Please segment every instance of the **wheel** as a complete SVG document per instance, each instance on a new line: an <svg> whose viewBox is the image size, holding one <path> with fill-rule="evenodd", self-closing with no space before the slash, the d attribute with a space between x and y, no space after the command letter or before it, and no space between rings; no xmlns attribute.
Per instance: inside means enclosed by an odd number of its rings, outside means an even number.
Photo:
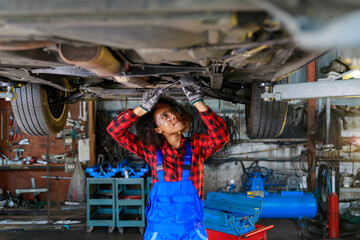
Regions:
<svg viewBox="0 0 360 240"><path fill-rule="evenodd" d="M122 227L118 227L118 230L120 234L123 234L124 232L124 228Z"/></svg>
<svg viewBox="0 0 360 240"><path fill-rule="evenodd" d="M88 226L86 230L87 233L91 233L93 231L94 227L92 226Z"/></svg>
<svg viewBox="0 0 360 240"><path fill-rule="evenodd" d="M113 226L109 226L108 230L108 234L110 234L114 231L115 227Z"/></svg>
<svg viewBox="0 0 360 240"><path fill-rule="evenodd" d="M44 87L38 84L28 84L25 86L20 88L16 88L15 91L18 96L16 100L11 102L12 108L16 121L23 132L29 135L36 136L44 136L56 134L64 128L68 114L69 104L58 104L51 106L51 103L67 96L67 93L50 87Z"/></svg>
<svg viewBox="0 0 360 240"><path fill-rule="evenodd" d="M278 137L282 132L285 125L288 104L285 102L276 101L266 102L261 99L261 94L264 90L264 88L260 88L256 82L252 83L251 98L251 103L247 105L245 110L246 116L247 134L248 132L249 137L258 138L271 138Z"/></svg>
<svg viewBox="0 0 360 240"><path fill-rule="evenodd" d="M145 231L144 227L139 227L139 230L141 234L144 234L144 230Z"/></svg>

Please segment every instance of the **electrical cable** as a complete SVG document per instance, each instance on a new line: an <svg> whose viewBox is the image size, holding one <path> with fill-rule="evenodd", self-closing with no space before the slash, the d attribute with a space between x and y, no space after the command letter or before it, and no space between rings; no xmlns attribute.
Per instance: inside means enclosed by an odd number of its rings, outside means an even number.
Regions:
<svg viewBox="0 0 360 240"><path fill-rule="evenodd" d="M301 154L300 155L300 168L303 172L308 173L310 173L314 171L315 169L315 154L313 152L306 150L304 152L303 150ZM305 164L305 156L308 156L309 153L309 151L312 157L311 163L311 167L308 166L308 169L306 169Z"/></svg>
<svg viewBox="0 0 360 240"><path fill-rule="evenodd" d="M262 150L254 151L250 152L246 152L240 153L229 154L229 156L240 155L253 154L257 153L273 151L280 150L288 148L291 148L299 146L305 146L308 144L306 143L300 143L302 144L297 144L285 146L283 147L273 148ZM224 156L215 154L219 157L226 157Z"/></svg>
<svg viewBox="0 0 360 240"><path fill-rule="evenodd" d="M233 157L224 159L225 158L221 158L221 160L213 157L209 157L205 162L205 164L216 165L220 165L224 163L239 161L241 162L243 161L242 159ZM276 159L262 158L253 160L253 162L250 166L256 162L262 161L277 162L291 162L297 160L298 160L301 155L298 155L294 157L289 159Z"/></svg>

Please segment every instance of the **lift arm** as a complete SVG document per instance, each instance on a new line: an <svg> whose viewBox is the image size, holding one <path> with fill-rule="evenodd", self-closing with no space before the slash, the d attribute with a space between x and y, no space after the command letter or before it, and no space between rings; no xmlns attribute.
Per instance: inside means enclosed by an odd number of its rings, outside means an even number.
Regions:
<svg viewBox="0 0 360 240"><path fill-rule="evenodd" d="M342 78L354 72L354 70L341 75L335 78L330 78L320 79L316 82L310 82L291 84L281 84L273 86L271 93L269 87L265 87L266 91L262 95L261 93L261 98L265 100L275 99L277 101L282 101L302 99L330 98L332 98L360 97L360 78L351 79L347 80L342 80Z"/></svg>

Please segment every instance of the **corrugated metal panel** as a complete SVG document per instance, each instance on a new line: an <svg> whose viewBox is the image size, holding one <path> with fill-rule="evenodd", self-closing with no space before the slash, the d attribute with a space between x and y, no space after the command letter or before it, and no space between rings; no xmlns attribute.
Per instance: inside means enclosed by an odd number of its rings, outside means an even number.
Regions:
<svg viewBox="0 0 360 240"><path fill-rule="evenodd" d="M322 73L321 75L320 69L325 66L328 66L332 60L336 59L337 57L341 56L342 51L339 49L334 49L325 54L319 58L318 58L316 63L317 73L317 78L322 78L324 77Z"/></svg>
<svg viewBox="0 0 360 240"><path fill-rule="evenodd" d="M289 83L299 83L306 82L307 78L307 71L306 67L304 67L300 69L294 73L289 76Z"/></svg>
<svg viewBox="0 0 360 240"><path fill-rule="evenodd" d="M321 73L320 74L320 69L325 66L327 66L329 65L331 61L335 59L341 55L341 50L337 49L333 50L332 50L322 56L316 60L317 74L318 78L319 78L323 77ZM306 82L307 80L307 70L306 66L305 66L289 76L289 83L299 83Z"/></svg>

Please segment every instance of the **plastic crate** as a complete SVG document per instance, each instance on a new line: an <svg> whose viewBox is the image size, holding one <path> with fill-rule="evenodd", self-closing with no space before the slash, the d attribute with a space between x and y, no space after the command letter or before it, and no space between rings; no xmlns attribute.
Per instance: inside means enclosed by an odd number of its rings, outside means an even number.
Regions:
<svg viewBox="0 0 360 240"><path fill-rule="evenodd" d="M267 238L266 231L273 228L274 226L272 225L265 227L261 225L255 224L256 229L252 231L242 235L238 236L233 235L216 231L208 229L206 229L208 236L208 240L240 240L244 239L251 240L266 240Z"/></svg>

